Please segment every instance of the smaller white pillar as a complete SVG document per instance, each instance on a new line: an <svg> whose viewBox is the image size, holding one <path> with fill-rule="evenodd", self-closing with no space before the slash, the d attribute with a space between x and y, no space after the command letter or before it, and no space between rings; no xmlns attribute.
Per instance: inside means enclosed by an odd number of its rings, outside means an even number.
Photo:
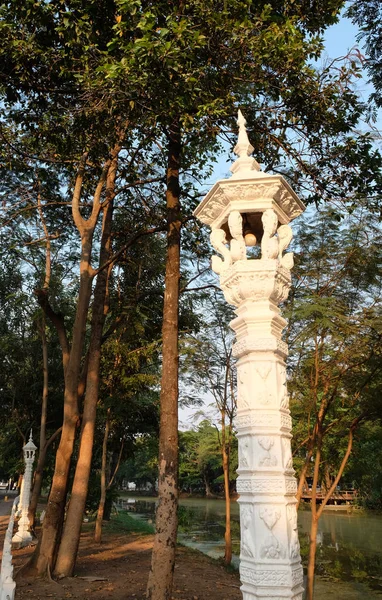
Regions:
<svg viewBox="0 0 382 600"><path fill-rule="evenodd" d="M20 490L19 498L20 498L17 508L15 517L16 516L17 518L21 516L22 512L22 503L21 499L23 495L24 481L24 474L21 481Z"/></svg>
<svg viewBox="0 0 382 600"><path fill-rule="evenodd" d="M32 432L31 430L29 441L23 448L25 466L25 470L21 490L20 500L22 507L21 516L18 522L18 529L12 539L12 543L21 547L28 545L32 540L32 536L29 530L29 522L28 513L30 498L32 479L32 471L35 454L37 448L34 444L32 438Z"/></svg>

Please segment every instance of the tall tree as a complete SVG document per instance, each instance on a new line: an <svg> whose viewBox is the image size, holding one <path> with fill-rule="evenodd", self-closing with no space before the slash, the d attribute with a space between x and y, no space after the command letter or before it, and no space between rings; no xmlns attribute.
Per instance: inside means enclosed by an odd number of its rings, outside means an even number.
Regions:
<svg viewBox="0 0 382 600"><path fill-rule="evenodd" d="M181 227L179 173L181 148L180 122L174 119L169 132L166 203L167 223L167 250L162 335L162 372L160 404L159 463L158 496L159 500L156 515L156 531L147 594L149 598L170 598L174 565L174 550L176 546L178 490L178 369L179 365L178 344L179 294L180 264L180 231ZM158 578L158 573L167 574L167 577Z"/></svg>
<svg viewBox="0 0 382 600"><path fill-rule="evenodd" d="M214 400L213 407L219 414L219 432L218 437L220 449L224 482L224 490L226 511L225 528L225 552L224 559L226 564L230 564L232 559L230 492L231 488L230 484L231 456L233 441L233 421L236 414L236 376L232 348L233 334L229 327L229 322L233 316L233 312L215 290L203 305L203 310L205 322L201 333L193 338L189 338L189 360L185 364L185 368L190 370L190 375L187 381L188 385L194 387L198 394L211 394Z"/></svg>
<svg viewBox="0 0 382 600"><path fill-rule="evenodd" d="M296 453L303 459L298 490L300 498L307 475L312 476L312 515L308 572L307 598L313 599L313 583L318 522L324 508L340 481L351 452L355 430L369 414L381 416L376 401L376 390L382 374L380 313L381 309L380 231L367 211L361 209L341 222L336 221L328 210L315 214L311 220L302 222L297 240L298 256L295 275L298 279L289 300L290 320L288 335L291 358L292 376L290 384L292 409L299 422L295 432ZM317 486L325 490L324 497L318 507Z"/></svg>
<svg viewBox="0 0 382 600"><path fill-rule="evenodd" d="M91 464L96 417L96 409L98 400L102 338L108 305L108 281L110 273L110 268L102 268L112 256L112 218L116 175L118 164L118 157L122 147L118 143L113 149L105 183L106 190L105 199L102 205L103 217L99 256L99 266L102 270L98 274L94 291L94 298L92 310L91 331L88 353L86 381L86 389L84 401L79 451L72 488L72 493L55 566L55 572L58 576L65 575L72 575L77 555L82 522L86 501Z"/></svg>

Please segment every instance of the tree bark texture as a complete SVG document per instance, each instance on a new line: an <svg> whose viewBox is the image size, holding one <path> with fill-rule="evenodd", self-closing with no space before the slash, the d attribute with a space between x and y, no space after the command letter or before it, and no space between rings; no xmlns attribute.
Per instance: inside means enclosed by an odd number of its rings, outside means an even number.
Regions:
<svg viewBox="0 0 382 600"><path fill-rule="evenodd" d="M104 515L104 511L106 496L106 477L107 455L107 444L110 427L110 409L109 407L107 414L105 425L105 429L103 443L102 451L101 472L101 495L97 515L95 529L95 540L98 544L101 542L102 532L102 524Z"/></svg>
<svg viewBox="0 0 382 600"><path fill-rule="evenodd" d="M38 460L34 476L33 486L31 494L31 498L28 512L28 516L30 525L30 529L33 531L35 526L36 512L38 501L41 491L43 476L43 470L45 463L46 456L46 452L45 448L40 447L39 451Z"/></svg>
<svg viewBox="0 0 382 600"><path fill-rule="evenodd" d="M222 459L224 482L225 504L225 548L224 561L227 566L232 562L232 550L231 527L230 493L229 478L229 449L226 438L226 430L225 417L223 413L222 418Z"/></svg>
<svg viewBox="0 0 382 600"><path fill-rule="evenodd" d="M318 521L317 517L312 515L312 518L310 532L310 541L308 561L307 574L307 579L306 600L313 600L314 590L315 559L317 543Z"/></svg>
<svg viewBox="0 0 382 600"><path fill-rule="evenodd" d="M33 531L35 523L35 518L37 506L41 491L43 478L43 471L45 464L47 452L48 449L51 444L60 434L62 430L62 426L52 434L52 435L45 443L43 447L40 446L39 455L34 477L33 489L32 490L28 516L30 524L30 527Z"/></svg>
<svg viewBox="0 0 382 600"><path fill-rule="evenodd" d="M316 493L319 475L319 469L321 462L321 455L323 435L322 430L322 423L318 423L317 449L315 457L314 474L313 478L311 508L312 515L310 535L310 543L308 559L307 578L306 600L313 600L314 594L315 555L316 555L318 523L324 509L336 488L342 476L351 453L353 442L353 437L354 431L362 419L362 416L358 416L350 425L347 449L341 463L336 476L321 503L320 507L317 509Z"/></svg>
<svg viewBox="0 0 382 600"><path fill-rule="evenodd" d="M93 236L100 209L100 197L110 162L106 163L93 198L93 206L91 215L88 220L83 219L80 213L80 198L87 157L84 153L81 161L74 188L72 203L72 215L81 237L80 280L70 353L66 360L63 350L65 382L63 423L60 443L56 454L55 469L47 505L46 513L39 541L34 553L25 569L42 577L51 571L54 565L63 523L68 483L70 464L75 439L78 420L78 384L80 373L87 317L92 287L92 277L91 256Z"/></svg>
<svg viewBox="0 0 382 600"><path fill-rule="evenodd" d="M106 302L110 269L101 269L98 274L94 292L86 385L79 451L68 509L61 541L54 570L55 575L61 577L73 576L76 561L87 494L92 458L94 436L99 389L99 375L101 355L102 336L106 313ZM112 250L111 237L114 193L114 188L120 147L115 152L108 173L106 183L106 197L103 208L103 222L99 263L100 267L110 258Z"/></svg>
<svg viewBox="0 0 382 600"><path fill-rule="evenodd" d="M34 528L35 514L37 506L38 498L40 494L42 482L42 475L45 462L46 454L45 446L46 442L46 427L48 396L48 380L49 376L48 365L48 351L45 327L45 318L43 317L40 329L41 340L42 344L43 364L43 387L40 426L39 452L37 465L34 478L33 486L28 514L30 527L33 531Z"/></svg>
<svg viewBox="0 0 382 600"><path fill-rule="evenodd" d="M79 295L75 320L72 345L65 378L64 409L64 415L61 439L56 456L55 469L45 517L39 542L29 564L29 568L39 575L44 575L52 568L55 552L62 526L66 499L68 476L78 420L77 389L86 321L91 290L91 280L88 272L85 268L81 274ZM85 256L81 262L83 268L90 258L90 244L85 245Z"/></svg>
<svg viewBox="0 0 382 600"><path fill-rule="evenodd" d="M162 335L163 339L162 358L162 371L160 401L159 477L158 484L158 505L156 515L156 528L150 573L146 596L152 600L170 600L172 590L177 531L178 481L178 326L179 300L180 260L180 232L181 228L179 194L179 171L181 144L179 124L175 122L172 127L170 134L167 170L167 184L166 197L168 230Z"/></svg>

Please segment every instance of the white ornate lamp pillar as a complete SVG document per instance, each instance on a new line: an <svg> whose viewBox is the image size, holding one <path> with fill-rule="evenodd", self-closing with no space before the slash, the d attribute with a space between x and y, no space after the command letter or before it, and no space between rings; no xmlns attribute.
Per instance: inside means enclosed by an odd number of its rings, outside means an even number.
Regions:
<svg viewBox="0 0 382 600"><path fill-rule="evenodd" d="M28 443L24 445L23 449L25 468L21 491L20 500L22 507L21 516L18 522L18 529L12 539L12 543L21 547L28 545L32 540L32 536L29 530L29 522L28 513L30 498L32 479L32 472L35 454L37 448L34 444L32 438L32 431L31 431Z"/></svg>
<svg viewBox="0 0 382 600"><path fill-rule="evenodd" d="M211 243L220 256L212 256L212 268L220 277L220 285L228 302L236 307L237 317L230 323L236 334L236 341L233 351L237 358L238 382L237 416L236 421L239 443L239 463L237 489L239 493L241 534L240 573L244 600L301 600L303 578L297 529L296 488L291 451L291 421L286 383L286 366L287 346L281 337L286 323L277 306L287 298L291 283L290 269L293 265L293 253L283 254L292 238L292 231L288 223L303 212L305 207L282 176L261 172L258 164L250 155L253 149L248 140L243 117L239 110L239 139L234 151L239 157L231 167L232 177L216 183L193 213L204 223L211 227ZM257 246L251 256L247 248Z"/></svg>

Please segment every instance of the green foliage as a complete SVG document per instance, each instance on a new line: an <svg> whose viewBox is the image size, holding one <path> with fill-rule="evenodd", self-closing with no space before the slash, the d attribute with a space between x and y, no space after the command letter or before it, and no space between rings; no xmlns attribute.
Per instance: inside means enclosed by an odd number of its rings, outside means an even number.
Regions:
<svg viewBox="0 0 382 600"><path fill-rule="evenodd" d="M365 66L375 89L372 97L378 106L382 106L382 62L381 58L382 50L382 7L379 0L358 0L355 2L351 2L347 10L347 14L360 29L359 40L364 42L367 58Z"/></svg>
<svg viewBox="0 0 382 600"><path fill-rule="evenodd" d="M223 489L223 474L221 452L221 432L207 420L203 420L196 429L182 432L179 432L179 484L180 490L186 493L203 494L209 495L214 494L221 494ZM230 480L232 488L236 479L237 459L237 441L235 437L232 444L232 450L230 469Z"/></svg>
<svg viewBox="0 0 382 600"><path fill-rule="evenodd" d="M143 535L148 535L154 533L154 529L152 525L143 520L138 519L133 517L127 513L121 510L117 515L113 515L109 522L105 523L103 531L106 533L110 532L112 534L124 532L125 533L131 533Z"/></svg>
<svg viewBox="0 0 382 600"><path fill-rule="evenodd" d="M8 250L5 238L1 234L1 239L4 244L4 250L0 258L0 365L0 418L2 425L0 440L0 473L3 478L14 477L23 470L22 459L22 447L29 435L29 429L33 429L34 440L38 443L38 429L40 422L42 387L42 358L40 330L42 313L30 301L30 292L29 283L23 271L22 262L14 252ZM50 354L50 384L49 391L52 402L48 412L47 431L48 438L60 426L61 422L62 369L61 354L56 338L48 334L47 338Z"/></svg>
<svg viewBox="0 0 382 600"><path fill-rule="evenodd" d="M154 143L165 146L169 127L176 118L182 125L184 203L188 198L185 170L191 169L197 177L217 144L217 137L222 133L232 141L232 126L238 105L245 109L257 157L268 167L281 171L303 190L308 199L318 202L322 198L352 199L357 204L372 194L371 204L376 204L381 184L380 174L381 160L369 137L355 132L367 110L354 93L353 82L360 74L360 65L355 56L319 71L310 64L323 50L322 32L337 21L343 4L343 0L326 0L318 5L305 0L260 2L236 0L181 3L114 0L90 1L85 4L72 0L64 7L60 0L31 2L14 0L2 7L0 55L5 66L0 78L4 102L4 147L10 142L17 148L15 159L5 150L7 168L31 170L30 158L45 159L38 167L46 174L55 168L70 188L74 165L84 149L90 152L88 170L93 176L100 161L106 157L122 129L127 127L122 146L135 157L128 164L128 184L138 180L136 154L146 162L146 171L163 166L164 154L155 152Z"/></svg>
<svg viewBox="0 0 382 600"><path fill-rule="evenodd" d="M360 421L380 420L382 416L378 396L382 376L381 331L381 255L380 230L369 213L362 211L356 212L339 223L325 210L301 225L296 244L298 250L294 287L288 303L289 329L287 333L290 349L290 378L291 406L295 422L294 439L297 466L301 468L306 459L308 450L314 451L321 445L319 484L325 489L333 481L346 450L350 428ZM354 454L358 447L355 442Z"/></svg>
<svg viewBox="0 0 382 600"><path fill-rule="evenodd" d="M347 480L351 482L357 491L360 504L367 508L382 510L382 428L380 420L377 421L369 421L362 424L356 436L353 453L350 459L347 475Z"/></svg>
<svg viewBox="0 0 382 600"><path fill-rule="evenodd" d="M138 489L150 486L151 493L155 493L158 474L158 438L155 436L144 435L137 438L132 453L122 466L119 472L119 480L127 482L135 482Z"/></svg>

